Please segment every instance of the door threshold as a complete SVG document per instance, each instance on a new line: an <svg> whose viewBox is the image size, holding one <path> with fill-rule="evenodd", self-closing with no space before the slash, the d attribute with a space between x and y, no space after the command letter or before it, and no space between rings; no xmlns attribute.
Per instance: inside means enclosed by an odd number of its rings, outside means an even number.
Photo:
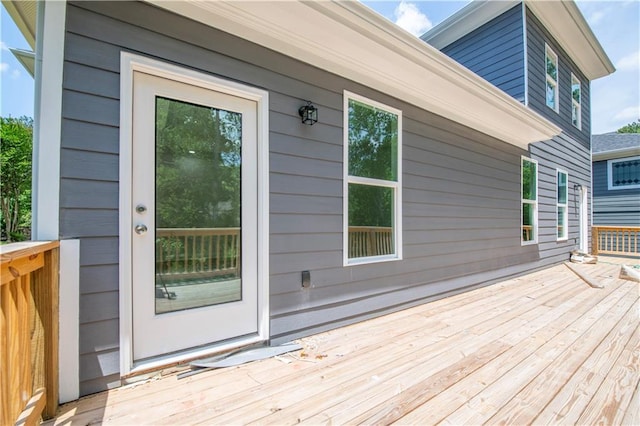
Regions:
<svg viewBox="0 0 640 426"><path fill-rule="evenodd" d="M257 335L250 335L241 337L210 345L190 349L176 353L168 354L136 361L128 374L121 377L123 385L149 378L149 376L156 375L159 370L181 366L188 368L187 363L197 359L222 353L258 343L266 342L266 340Z"/></svg>

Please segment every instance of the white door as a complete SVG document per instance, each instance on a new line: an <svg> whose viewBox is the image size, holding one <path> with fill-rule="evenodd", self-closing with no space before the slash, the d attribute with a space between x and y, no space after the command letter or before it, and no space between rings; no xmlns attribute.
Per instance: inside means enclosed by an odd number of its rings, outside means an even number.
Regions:
<svg viewBox="0 0 640 426"><path fill-rule="evenodd" d="M257 333L258 328L257 249L257 105L255 101L176 81L135 71L133 77L132 186L131 190L133 359L137 361L178 352Z"/></svg>

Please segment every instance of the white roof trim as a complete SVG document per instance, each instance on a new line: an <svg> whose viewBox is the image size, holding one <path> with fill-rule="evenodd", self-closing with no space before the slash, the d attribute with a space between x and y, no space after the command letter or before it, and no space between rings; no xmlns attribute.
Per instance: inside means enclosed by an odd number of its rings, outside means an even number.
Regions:
<svg viewBox="0 0 640 426"><path fill-rule="evenodd" d="M35 75L35 54L33 51L29 51L21 49L13 48L8 48L14 56L22 65L33 78Z"/></svg>
<svg viewBox="0 0 640 426"><path fill-rule="evenodd" d="M628 157L640 155L640 147L628 147L626 148L617 149L615 150L603 151L595 153L592 153L592 161L598 161Z"/></svg>
<svg viewBox="0 0 640 426"><path fill-rule="evenodd" d="M18 1L2 0L3 5L32 49L35 49L36 27L36 19L37 1L33 0L20 0Z"/></svg>
<svg viewBox="0 0 640 426"><path fill-rule="evenodd" d="M289 1L285 2L197 1L168 2L161 0L146 0L154 5L203 23L360 83L525 149L530 143L549 139L561 132L559 128L467 69L358 2L325 1L321 2Z"/></svg>
<svg viewBox="0 0 640 426"><path fill-rule="evenodd" d="M608 75L614 72L615 68L578 8L573 1L557 1L523 0L524 2L553 36L589 80L594 80ZM443 48L505 12L515 5L523 1L517 0L496 1L476 0L463 8L420 37L438 49Z"/></svg>

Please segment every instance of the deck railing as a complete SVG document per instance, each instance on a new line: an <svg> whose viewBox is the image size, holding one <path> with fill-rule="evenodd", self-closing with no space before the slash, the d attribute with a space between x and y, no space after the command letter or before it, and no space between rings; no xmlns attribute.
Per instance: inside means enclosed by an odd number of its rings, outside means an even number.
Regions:
<svg viewBox="0 0 640 426"><path fill-rule="evenodd" d="M240 266L241 250L240 227L230 228L161 228L156 230L156 274L163 276L177 276L181 278L208 277L238 273Z"/></svg>
<svg viewBox="0 0 640 426"><path fill-rule="evenodd" d="M348 244L349 258L353 258L385 255L394 253L393 232L391 227L349 226L349 239Z"/></svg>
<svg viewBox="0 0 640 426"><path fill-rule="evenodd" d="M0 284L0 424L6 425L21 424L36 424L41 416L46 419L54 416L57 409L58 399L58 329L59 307L58 303L59 287L59 242L28 242L11 244L0 246L1 279Z"/></svg>
<svg viewBox="0 0 640 426"><path fill-rule="evenodd" d="M628 256L640 256L640 226L634 226L620 227L618 226L592 226L592 254L608 254Z"/></svg>

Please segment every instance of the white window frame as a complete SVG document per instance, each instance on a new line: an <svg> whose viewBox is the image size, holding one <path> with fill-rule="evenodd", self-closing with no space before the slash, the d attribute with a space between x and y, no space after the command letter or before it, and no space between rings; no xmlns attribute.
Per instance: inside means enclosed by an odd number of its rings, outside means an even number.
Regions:
<svg viewBox="0 0 640 426"><path fill-rule="evenodd" d="M560 169L556 169L556 233L557 241L568 241L568 213L569 191L569 176L568 172ZM561 203L558 201L559 189L559 175L563 173L566 177L565 198L565 203ZM558 237L557 228L560 224L558 222L558 211L564 206L564 212L563 216L564 224L563 235L559 236Z"/></svg>
<svg viewBox="0 0 640 426"><path fill-rule="evenodd" d="M343 266L359 265L373 263L401 260L402 256L402 165L402 111L365 97L345 90L343 94L343 197ZM349 100L354 100L396 115L398 119L397 163L397 181L391 181L353 176L349 175ZM349 207L348 203L349 197L348 188L349 184L364 184L382 187L392 188L394 192L393 230L394 236L394 254L349 259Z"/></svg>
<svg viewBox="0 0 640 426"><path fill-rule="evenodd" d="M614 163L631 161L636 160L640 160L640 156L634 156L630 157L627 157L607 160L607 172L608 186L608 190L619 190L640 189L640 184L635 185L615 186L613 184L613 165Z"/></svg>
<svg viewBox="0 0 640 426"><path fill-rule="evenodd" d="M556 53L551 49L549 45L545 43L545 53L544 70L546 78L546 82L550 83L554 86L554 93L555 104L553 108L547 103L546 90L546 83L545 84L545 104L557 113L559 113L559 79L560 73L558 57ZM547 73L547 60L550 56L554 60L556 67L556 79L554 80L552 76Z"/></svg>
<svg viewBox="0 0 640 426"><path fill-rule="evenodd" d="M539 190L538 181L538 174L539 166L538 161L525 156L521 156L520 183L521 194L520 231L521 246L536 244L538 243L538 194ZM535 164L535 181L536 195L534 200L524 199L524 195L522 190L523 186L523 168L524 160ZM522 206L525 204L530 204L534 206L534 213L532 229L533 233L533 239L529 241L524 241L522 237L522 228L523 224L522 221L524 212Z"/></svg>
<svg viewBox="0 0 640 426"><path fill-rule="evenodd" d="M572 107L572 116L571 121L573 126L581 130L581 112L582 114L581 103L582 98L581 81L571 72L571 87L570 91ZM579 88L579 101L576 101L573 96L573 88L575 82ZM577 123L573 123L573 107L577 108Z"/></svg>

